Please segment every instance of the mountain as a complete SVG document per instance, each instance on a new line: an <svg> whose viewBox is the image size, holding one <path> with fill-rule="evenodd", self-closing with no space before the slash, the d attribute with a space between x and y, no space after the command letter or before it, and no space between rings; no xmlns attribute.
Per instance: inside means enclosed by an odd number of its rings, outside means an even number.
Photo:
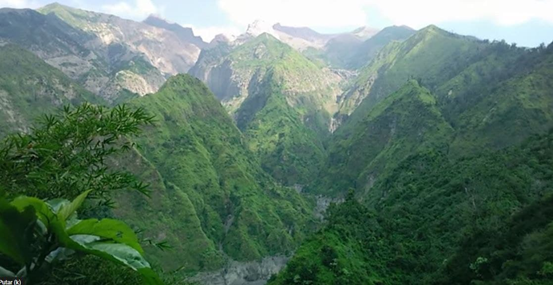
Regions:
<svg viewBox="0 0 553 285"><path fill-rule="evenodd" d="M423 136L426 143L434 142L424 134L430 129L430 136L439 135L441 143L430 148L445 150L454 157L477 153L485 149L499 149L519 143L532 134L543 133L553 126L550 117L550 98L547 94L549 86L545 79L549 76L550 56L545 52L530 52L501 43L488 43L448 33L435 27L429 27L418 32L404 42L392 42L364 69L351 89L345 93L340 113L359 105L352 114L336 132L329 144L329 153L320 177L311 189L327 193L351 187L363 192L368 191L385 169L374 167L384 160L388 168L419 149L411 145ZM409 78L417 78L416 83L428 90L435 107L431 110L413 109L418 105L410 103L397 109L387 109L391 101L395 101L399 94L404 93ZM428 114L434 114L441 119L437 126L415 125ZM352 153L364 153L360 158L350 159ZM527 84L529 80L542 83L531 86ZM406 132L402 132L402 122L406 123ZM389 150L398 155L390 157ZM379 143L370 143L367 148L367 142L373 140ZM344 184L334 183L342 180ZM380 118L374 114L385 116Z"/></svg>
<svg viewBox="0 0 553 285"><path fill-rule="evenodd" d="M359 45L347 64L349 68L358 69L370 63L370 62L380 50L393 41L401 41L405 40L415 33L416 31L406 26L390 26L392 27L387 27L379 31Z"/></svg>
<svg viewBox="0 0 553 285"><path fill-rule="evenodd" d="M351 34L343 34L332 38L326 43L322 50L318 52L320 57L332 67L337 68L346 68L348 64L347 62L351 60L351 55L355 54L364 42L360 38L355 35Z"/></svg>
<svg viewBox="0 0 553 285"><path fill-rule="evenodd" d="M234 118L239 129L245 134L251 149L261 157L262 165L276 178L287 185L304 184L315 170L323 154L324 147L322 141L329 133L331 115L335 110L336 95L340 93L339 84L341 78L327 69L316 65L292 48L268 34L264 33L239 45L222 43L212 48L203 50L195 67L191 68L190 73L205 82Z"/></svg>
<svg viewBox="0 0 553 285"><path fill-rule="evenodd" d="M362 26L364 27L360 27L352 31L351 34L361 39L362 40L367 40L378 34L380 30L378 29L366 26Z"/></svg>
<svg viewBox="0 0 553 285"><path fill-rule="evenodd" d="M15 45L3 43L0 48L0 138L15 131L26 131L36 118L38 109L43 114L51 113L67 104L78 104L87 101L101 103L102 100L75 83L61 72L49 65L32 53Z"/></svg>
<svg viewBox="0 0 553 285"><path fill-rule="evenodd" d="M151 185L151 197L123 191L114 194L115 209L101 208L101 217L118 217L138 231L149 261L165 277L211 284L259 284L289 261L285 269L270 278L269 284L427 284L446 285L550 284L553 277L553 187L553 44L531 49L447 32L432 25L417 31L401 25L377 31L366 26L347 33L326 35L304 27L290 27L256 21L237 39L220 35L207 44L191 30L152 15L140 23L51 3L37 12L29 9L0 9L0 136L29 129L36 116L53 112L61 106L90 102L109 106L123 102L155 115L154 125L144 126L142 136L129 138L139 146L107 162L115 170L127 169ZM165 242L173 248L164 251L153 245Z"/></svg>
<svg viewBox="0 0 553 285"><path fill-rule="evenodd" d="M297 50L300 51L304 50L309 47L319 47L324 44L319 38L306 36L310 34L314 35L318 34L308 28L297 28L280 26L280 24L271 25L271 24L261 20L257 20L248 25L246 32L237 37L235 44L241 44L258 36L264 33L267 33ZM325 37L322 34L321 37Z"/></svg>
<svg viewBox="0 0 553 285"><path fill-rule="evenodd" d="M551 246L552 206L551 145L552 135L530 137L525 143L509 149L451 161L444 153L431 151L408 158L389 176L376 184L368 195L368 201L358 203L352 195L342 204L329 207L326 226L303 243L281 273L271 278L270 285L285 284L370 284L550 284Z"/></svg>
<svg viewBox="0 0 553 285"><path fill-rule="evenodd" d="M179 75L169 79L157 93L129 101L132 106L144 108L157 118L155 125L144 130L145 134L136 139L142 159L152 166L151 171L143 171L146 178L157 176L156 198L152 199L123 195L118 198L120 205L117 215L130 224L145 229L145 235L154 239L165 239L176 248L168 252L157 252L153 256L165 268L172 270L184 265L188 271L220 269L230 259L244 261L256 260L266 256L291 252L302 239L312 222L310 206L295 190L278 186L261 168L254 155L248 150L243 137L225 110L204 84L188 75Z"/></svg>
<svg viewBox="0 0 553 285"><path fill-rule="evenodd" d="M14 43L31 51L50 64L62 71L71 78L80 83L88 90L106 99L111 102L122 96L128 96L128 93L137 93L141 95L153 92L163 83L164 79L160 72L144 59L140 54L131 52L122 45L115 44L108 46L103 45L97 37L72 27L53 15L43 15L35 11L27 9L9 9L5 8L0 10L0 41Z"/></svg>
<svg viewBox="0 0 553 285"><path fill-rule="evenodd" d="M186 275L208 270L218 270L235 261L254 261L268 256L289 254L315 225L310 201L301 197L294 189L281 187L263 170L255 156L249 151L244 138L220 103L204 84L188 75L179 75L169 79L157 93L129 100L128 104L134 107L142 107L157 118L155 125L144 129L144 135L133 139L140 147L121 157L117 157L109 163L114 167L129 170L151 185L152 194L150 199L136 192L118 192L114 198L118 207L107 211L106 215L120 218L137 229L141 229L144 239L159 242L166 241L172 248L166 251L145 244L148 259L164 270L174 270L184 266ZM52 112L64 105L86 102L102 103L102 100L75 83L60 71L52 67L30 52L11 44L0 46L0 70L4 70L0 76L0 112L2 136L15 131L25 131L37 116Z"/></svg>
<svg viewBox="0 0 553 285"><path fill-rule="evenodd" d="M400 162L411 154L426 150L442 150L447 149L447 145L454 130L444 118L438 106L436 96L413 79L404 85L401 89L387 97L373 108L364 118L347 130L348 134L339 133L333 140L328 150L328 158L317 180L310 187L319 189L319 193L338 193L352 187L361 191L369 191L381 173L394 168Z"/></svg>
<svg viewBox="0 0 553 285"><path fill-rule="evenodd" d="M283 26L279 22L271 27L278 33L280 39L286 43L300 51L309 48L309 47L318 48L318 49L323 47L329 39L330 39L335 35L321 34L307 27L297 27Z"/></svg>
<svg viewBox="0 0 553 285"><path fill-rule="evenodd" d="M300 247L284 272L272 278L271 284L309 283L322 284L504 284L547 284L551 281L549 270L553 257L548 254L551 220L545 216L550 210L552 177L550 173L551 133L553 126L551 86L548 79L551 75L553 46L530 49L523 49L501 42L482 41L449 33L433 25L418 32L402 43L393 42L383 49L363 71L352 89L364 95L363 101L337 130L329 143L327 158L314 182L306 187L305 192L337 197L348 197L344 204L331 206L326 218L328 224Z"/></svg>
<svg viewBox="0 0 553 285"><path fill-rule="evenodd" d="M102 45L107 46L122 46L130 51L140 53L144 55L148 62L160 71L166 76L187 72L190 67L194 64L198 57L201 48L191 43L183 41L177 34L169 30L152 26L147 24L124 19L111 15L81 10L54 3L38 9L38 11L46 15L51 14L55 15L73 27L95 35L100 39Z"/></svg>
<svg viewBox="0 0 553 285"><path fill-rule="evenodd" d="M199 36L195 36L193 31L191 28L183 27L175 23L171 23L166 20L154 15L151 15L142 22L144 23L156 27L171 31L177 35L181 41L186 43L190 43L196 46L202 50L208 44Z"/></svg>
<svg viewBox="0 0 553 285"><path fill-rule="evenodd" d="M296 27L284 26L279 23L273 25L273 29L297 38L300 38L312 42L316 42L318 41L323 42L333 37L333 35L321 34L307 27Z"/></svg>
<svg viewBox="0 0 553 285"><path fill-rule="evenodd" d="M435 26L430 26L419 31L403 42L393 41L382 49L370 63L361 69L358 78L353 82L352 87L341 98L341 114L348 116L358 107L362 109L359 114L365 113L386 96L396 91L408 80L414 78L422 80L426 86L433 87L452 78L457 75L470 65L482 59L488 52L492 50L492 46L481 41L468 37L461 36L444 31Z"/></svg>
<svg viewBox="0 0 553 285"><path fill-rule="evenodd" d="M387 45L394 41L404 41L416 32L412 29L405 26L398 27L392 26L379 31L368 27L362 27L350 33L336 34L329 38L322 47L307 49L304 53L311 58L321 60L334 68L352 70L357 70L370 63L376 54Z"/></svg>

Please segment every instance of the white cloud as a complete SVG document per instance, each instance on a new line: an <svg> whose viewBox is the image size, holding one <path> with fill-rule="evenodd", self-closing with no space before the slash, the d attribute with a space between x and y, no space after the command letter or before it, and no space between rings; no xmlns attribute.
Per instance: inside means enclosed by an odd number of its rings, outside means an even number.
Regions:
<svg viewBox="0 0 553 285"><path fill-rule="evenodd" d="M36 1L22 0L0 0L0 7L20 8L35 8L39 6L39 5Z"/></svg>
<svg viewBox="0 0 553 285"><path fill-rule="evenodd" d="M219 26L201 27L197 27L193 25L189 24L182 24L183 27L188 27L192 28L195 35L201 36L204 41L209 42L218 34L223 34L229 36L236 36L242 33L242 32L239 28L231 26Z"/></svg>
<svg viewBox="0 0 553 285"><path fill-rule="evenodd" d="M365 4L363 0L342 0L338 1L334 0L218 0L219 7L229 16L230 20L239 25L244 26L258 19L273 23L279 22L285 25L298 26L336 27L355 26L359 26L364 25L366 18L365 12L360 7Z"/></svg>
<svg viewBox="0 0 553 285"><path fill-rule="evenodd" d="M437 24L444 22L451 21L490 20L498 24L506 26L521 24L533 19L546 21L553 24L553 0L451 0L445 1L441 0L420 0L416 1L390 0L383 1L379 0L367 0L367 2L373 4L383 16L388 18L393 22L397 24L406 24L418 28L432 23Z"/></svg>
<svg viewBox="0 0 553 285"><path fill-rule="evenodd" d="M514 25L523 23L533 19L541 20L553 23L553 0L415 0L289 0L219 0L219 6L229 17L236 24L244 26L256 19L262 19L269 22L280 22L286 25L320 27L345 27L366 25L371 22L367 14L368 9L376 9L377 13L396 24L403 24L418 28L431 24L438 24L449 21L489 20L501 25Z"/></svg>
<svg viewBox="0 0 553 285"><path fill-rule="evenodd" d="M118 2L114 4L107 4L101 6L101 10L106 13L120 16L124 18L136 19L140 20L146 17L151 14L162 14L162 9L158 7L150 0L135 0L131 3L124 1Z"/></svg>

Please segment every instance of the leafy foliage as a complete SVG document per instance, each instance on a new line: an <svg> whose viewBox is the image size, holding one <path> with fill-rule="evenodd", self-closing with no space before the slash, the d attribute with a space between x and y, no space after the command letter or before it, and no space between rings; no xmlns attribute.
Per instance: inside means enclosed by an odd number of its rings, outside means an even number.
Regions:
<svg viewBox="0 0 553 285"><path fill-rule="evenodd" d="M151 123L153 119L141 109L131 110L123 105L110 110L103 107L84 104L76 108L65 107L62 114L44 116L37 127L30 133L9 136L0 148L0 179L5 182L1 187L11 196L22 194L46 199L61 198L73 199L86 190L93 190L91 198L99 199L104 205L110 198L110 191L133 188L147 194L147 185L137 181L130 173L108 169L106 158L128 151L135 145L124 137L136 135L140 132L140 126Z"/></svg>
<svg viewBox="0 0 553 285"><path fill-rule="evenodd" d="M315 191L326 194L339 193L343 189L354 188L360 192L369 191L379 176L397 166L404 159L415 152L431 149L439 149L446 150L448 142L453 130L443 117L437 105L437 98L425 88L420 86L418 82L411 80L404 85L400 90L389 96L374 107L361 122L354 125L350 124L343 126L340 132L329 147L328 158L324 165L328 166L321 169L320 178L309 186L308 191Z"/></svg>
<svg viewBox="0 0 553 285"><path fill-rule="evenodd" d="M327 223L323 229L306 240L296 252L293 258L287 265L285 270L276 276L271 277L270 284L379 284L387 272L385 268L365 257L368 252L376 249L378 241L376 237L380 231L380 227L373 219L374 214L356 200L352 191L343 204L337 205L332 203L327 212ZM373 247L371 250L366 247Z"/></svg>
<svg viewBox="0 0 553 285"><path fill-rule="evenodd" d="M144 253L133 230L121 221L110 219L98 219L77 220L76 211L83 203L87 197L103 206L109 206L115 190L132 189L148 194L148 185L138 181L132 174L114 168L110 159L133 150L134 144L128 140L131 136L139 134L142 126L153 122L143 109L132 110L125 106L109 109L87 103L75 108L66 106L60 114L43 116L29 133L7 136L0 147L1 214L3 231L0 260L13 274L18 274L34 283L62 282L76 282L88 277L76 272L86 272L86 262L94 259L88 258L82 259L73 257L84 254L90 254L127 266L146 278L147 283L157 284L161 282L143 257ZM115 266L103 264L98 268L109 275L103 276L102 283L116 284L118 276L113 274ZM82 208L85 216L106 215L98 212L104 207L94 206ZM129 280L139 280L138 275L124 271ZM10 204L6 199L14 199ZM75 199L70 203L67 199Z"/></svg>
<svg viewBox="0 0 553 285"><path fill-rule="evenodd" d="M363 234L353 241L366 241L350 254L349 260L355 260L358 265L350 264L346 268L349 272L361 265L372 265L364 276L376 276L381 284L469 284L473 281L484 281L490 284L510 284L507 282L546 282L549 262L551 262L549 225L553 221L549 215L551 198L552 172L552 135L529 138L525 144L507 150L487 153L479 156L451 160L443 153L431 151L409 157L384 178L380 179L365 196L365 204L377 212L362 223L348 217L356 209L346 202L337 206L338 210L331 208L327 226L319 233L302 244L282 276L289 276L294 272L310 269L300 260L316 260L313 256L321 252L320 241L335 238L333 231L336 220L344 232L359 232ZM331 284L336 276L317 273L310 280ZM332 243L341 246L350 245L352 240L347 237L340 237ZM372 284L367 281L360 281L352 284Z"/></svg>
<svg viewBox="0 0 553 285"><path fill-rule="evenodd" d="M363 102L337 131L329 145L329 155L316 182L307 189L312 192L341 197L347 187L353 187L362 202L377 214L371 220L378 225L376 234L364 227L367 239L375 241L362 246L349 257L361 264L371 264L373 270L365 275L383 277L376 284L549 284L550 257L549 205L551 192L551 132L547 133L552 126L550 81L552 45L535 49L519 49L501 42L490 43L451 34L429 26L402 43L391 43L364 70L343 106L363 98ZM321 251L316 242L309 238L300 248L291 263L298 268L288 268L282 275L287 276L289 270L300 272L313 267L308 262L303 266L293 260L304 256L316 260L314 256ZM332 282L336 276L319 271L305 281ZM330 239L333 235L322 230L318 239ZM348 238L341 238L333 244L346 245L351 243ZM357 225L347 225L348 229L355 231ZM370 284L368 280L355 284ZM303 277L295 281L301 284Z"/></svg>
<svg viewBox="0 0 553 285"><path fill-rule="evenodd" d="M76 252L95 255L131 268L143 275L147 284L162 284L159 279L142 256L143 252L133 231L123 223L116 220L104 219L100 221L94 219L78 220L76 216L76 211L82 204L90 190L76 197L72 202L62 199L51 200L46 202L36 198L21 196L8 203L4 197L0 199L0 228L3 233L0 243L0 252L11 258L23 268L15 273L8 273L13 277L17 276L30 283L37 281L46 263L52 264L61 259L67 259Z"/></svg>

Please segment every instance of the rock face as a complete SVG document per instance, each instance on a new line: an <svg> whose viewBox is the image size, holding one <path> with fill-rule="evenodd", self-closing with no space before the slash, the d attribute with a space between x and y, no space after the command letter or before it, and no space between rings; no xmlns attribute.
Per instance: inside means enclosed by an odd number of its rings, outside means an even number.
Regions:
<svg viewBox="0 0 553 285"><path fill-rule="evenodd" d="M132 51L144 54L151 64L161 71L164 75L172 75L187 72L197 59L200 51L199 47L189 42L183 41L183 39L173 32L164 28L159 28L146 24L123 19L112 15L98 13L72 8L58 4L51 4L39 9L42 14L54 14L72 26L96 35L100 39L102 44L107 46L115 44L123 45Z"/></svg>
<svg viewBox="0 0 553 285"><path fill-rule="evenodd" d="M166 20L155 15L151 15L143 21L143 23L166 30L171 31L177 35L181 41L185 43L189 43L194 45L201 49L207 46L207 43L203 41L203 40L200 36L196 36L191 28L183 27L175 23L171 23Z"/></svg>
<svg viewBox="0 0 553 285"><path fill-rule="evenodd" d="M85 32L66 23L53 14L45 15L29 9L0 9L0 41L16 44L32 52L51 65L59 69L72 79L80 83L88 90L103 97L109 102L114 101L120 96L121 92L133 92L142 95L156 91L166 79L140 52L134 52L126 45L116 43L105 45L99 37Z"/></svg>
<svg viewBox="0 0 553 285"><path fill-rule="evenodd" d="M243 101L249 96L267 72L275 66L282 67L282 80L286 83L285 89L290 105L297 105L300 95L309 93L309 96L326 96L322 94L316 95L312 93L324 93L331 97L323 98L318 102L312 103L323 105L327 112L332 112L337 95L341 92L337 86L343 78L328 69L317 67L306 58L286 45L278 41L278 39L267 33L255 37L251 36L258 32L258 28L252 29L256 32L247 33L238 38L236 42L228 42L221 38L213 47L203 50L196 64L189 73L205 82L224 105L230 107L231 113L238 109Z"/></svg>
<svg viewBox="0 0 553 285"><path fill-rule="evenodd" d="M260 261L256 262L242 262L232 261L224 268L214 272L202 273L190 279L190 281L197 282L207 285L261 285L266 284L269 278L283 269L290 257L280 256L272 256L264 258Z"/></svg>
<svg viewBox="0 0 553 285"><path fill-rule="evenodd" d="M372 37L378 33L379 33L379 30L375 28L372 28L367 26L363 26L363 27L358 28L351 32L353 35L361 39L362 40L366 40Z"/></svg>
<svg viewBox="0 0 553 285"><path fill-rule="evenodd" d="M277 31L287 34L290 36L302 39L310 42L317 43L315 42L323 43L327 41L336 35L325 34L321 34L309 28L305 27L294 27L284 26L278 23L272 27Z"/></svg>
<svg viewBox="0 0 553 285"><path fill-rule="evenodd" d="M95 96L76 84L60 71L46 63L34 54L18 46L11 44L1 44L0 49L0 139L11 132L27 131L38 115L53 112L56 108L73 103L77 104L86 101L97 102Z"/></svg>

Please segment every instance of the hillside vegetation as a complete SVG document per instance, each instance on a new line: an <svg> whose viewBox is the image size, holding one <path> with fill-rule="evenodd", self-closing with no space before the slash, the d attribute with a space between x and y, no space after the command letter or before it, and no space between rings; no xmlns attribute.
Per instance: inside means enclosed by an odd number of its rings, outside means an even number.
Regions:
<svg viewBox="0 0 553 285"><path fill-rule="evenodd" d="M365 99L331 139L328 156L317 180L306 191L343 198L351 188L349 200L330 211L326 226L301 246L285 271L273 278L272 284L410 284L549 284L551 255L547 254L550 219L543 215L549 211L547 204L551 195L551 107L550 66L553 45L527 50L497 42L489 43L446 33L432 26L419 32L403 43L392 43L376 57L386 61L374 60L358 78L359 84L366 80L363 89L358 84L352 87L353 92L364 92ZM439 47L433 55L433 64L420 62L431 57L426 52ZM374 81L364 77L373 72ZM401 80L409 80L402 87L398 87ZM438 52L446 53L442 62ZM361 215L365 220L353 223Z"/></svg>
<svg viewBox="0 0 553 285"><path fill-rule="evenodd" d="M329 71L318 66L290 47L268 34L263 34L234 47L222 42L216 46L202 51L196 66L191 69L190 73L204 81L227 108L235 120L237 126L244 133L250 149L260 158L263 168L271 174L276 180L285 185L306 184L317 170L323 157L324 149L323 141L328 137L332 114L336 108L336 96L339 92L339 77Z"/></svg>
<svg viewBox="0 0 553 285"><path fill-rule="evenodd" d="M271 177L264 172L253 154L248 150L243 137L224 109L209 90L198 80L187 75L179 75L168 80L158 93L131 101L131 106L142 107L157 118L155 125L145 130L145 135L135 141L140 146L139 153L155 168L155 172L147 171L146 175L158 176L161 180L159 201L150 205L134 200L135 206L132 210L121 211L120 215L131 224L141 225L148 235L162 235L181 252L188 253L170 258L159 258L161 263L173 269L186 264L187 270L215 269L224 264L226 255L236 260L254 260L271 254L291 252L303 238L312 223L310 205L294 190L278 186ZM140 215L145 211L151 211L155 216L145 219ZM128 204L122 196L118 203Z"/></svg>
<svg viewBox="0 0 553 285"><path fill-rule="evenodd" d="M551 206L552 160L551 135L530 138L522 145L504 151L492 152L480 156L451 160L442 152L430 151L411 156L384 178L380 179L364 197L365 201L361 203L355 201L352 194L345 203L331 207L326 226L304 242L286 268L270 284L470 284L481 280L485 284L550 284L551 246Z"/></svg>

